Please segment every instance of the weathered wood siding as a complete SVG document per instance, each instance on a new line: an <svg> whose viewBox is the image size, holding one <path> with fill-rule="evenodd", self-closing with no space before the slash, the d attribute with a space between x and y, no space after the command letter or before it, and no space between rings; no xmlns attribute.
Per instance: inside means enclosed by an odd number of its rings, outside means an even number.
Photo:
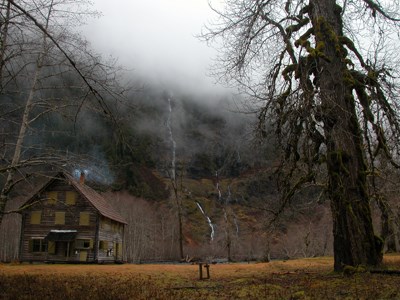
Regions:
<svg viewBox="0 0 400 300"><path fill-rule="evenodd" d="M123 224L117 222L105 217L100 217L99 236L99 248L98 257L99 261L123 261Z"/></svg>

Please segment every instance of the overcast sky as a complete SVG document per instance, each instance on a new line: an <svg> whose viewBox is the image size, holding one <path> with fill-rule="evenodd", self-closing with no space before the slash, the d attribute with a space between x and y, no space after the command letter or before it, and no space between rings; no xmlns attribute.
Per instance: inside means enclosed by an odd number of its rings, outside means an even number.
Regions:
<svg viewBox="0 0 400 300"><path fill-rule="evenodd" d="M206 0L94 0L95 8L102 12L103 16L95 20L90 20L85 30L92 45L96 50L106 54L111 54L119 59L120 63L130 69L134 69L135 76L146 76L152 79L166 83L172 80L189 88L212 89L214 80L206 75L216 52L194 36L201 32L203 26L215 17ZM213 5L217 5L222 1L212 0Z"/></svg>

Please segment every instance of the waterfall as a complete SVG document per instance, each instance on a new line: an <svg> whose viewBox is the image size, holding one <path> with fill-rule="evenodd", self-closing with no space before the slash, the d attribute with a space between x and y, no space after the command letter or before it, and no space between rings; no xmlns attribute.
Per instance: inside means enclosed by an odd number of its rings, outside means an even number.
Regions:
<svg viewBox="0 0 400 300"><path fill-rule="evenodd" d="M237 215L233 214L234 222L236 229L236 235L238 238L239 234L239 227L236 216Z"/></svg>
<svg viewBox="0 0 400 300"><path fill-rule="evenodd" d="M235 151L237 152L237 162L240 163L241 163L241 158L239 150Z"/></svg>
<svg viewBox="0 0 400 300"><path fill-rule="evenodd" d="M222 195L220 188L219 182L218 171L216 171L216 188L218 192L218 200L221 201Z"/></svg>
<svg viewBox="0 0 400 300"><path fill-rule="evenodd" d="M211 220L207 215L203 209L201 205L197 200L196 203L199 209L203 215L206 219L211 230L210 236L210 240L212 241L214 240L215 232L214 226Z"/></svg>
<svg viewBox="0 0 400 300"><path fill-rule="evenodd" d="M167 121L167 125L166 123L169 132L169 136L172 147L172 151L171 170L171 178L174 182L175 181L176 175L175 176L176 168L176 143L173 137L171 121L172 117L172 110L171 99L169 98L168 97L169 113Z"/></svg>

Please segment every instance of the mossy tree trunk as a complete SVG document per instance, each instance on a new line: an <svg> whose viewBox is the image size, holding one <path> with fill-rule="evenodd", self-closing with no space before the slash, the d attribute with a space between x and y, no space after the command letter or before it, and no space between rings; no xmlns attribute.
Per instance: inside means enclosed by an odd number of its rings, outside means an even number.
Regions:
<svg viewBox="0 0 400 300"><path fill-rule="evenodd" d="M328 194L330 198L333 221L334 251L334 269L339 272L346 265L356 266L360 265L377 266L382 260L380 240L375 237L372 223L369 198L366 188L367 184L366 175L367 171L362 146L362 136L357 117L355 100L352 91L351 84L346 81L348 69L344 59L346 57L345 50L338 39L343 35L342 21L340 10L335 0L312 0L310 8L310 15L315 32L316 43L324 46L324 58L318 58L320 75L319 80L319 93L321 104L321 116L324 126L324 132L326 140L326 159L329 179L328 186Z"/></svg>

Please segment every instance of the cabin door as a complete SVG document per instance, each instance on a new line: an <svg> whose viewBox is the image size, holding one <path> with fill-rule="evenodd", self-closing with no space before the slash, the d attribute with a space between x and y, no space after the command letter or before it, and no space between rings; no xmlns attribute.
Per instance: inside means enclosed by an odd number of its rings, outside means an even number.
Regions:
<svg viewBox="0 0 400 300"><path fill-rule="evenodd" d="M80 250L79 257L81 262L86 262L87 260L88 253L87 250Z"/></svg>
<svg viewBox="0 0 400 300"><path fill-rule="evenodd" d="M115 250L114 256L117 261L118 259L118 255L120 250L119 249L119 243L114 243L114 252Z"/></svg>

